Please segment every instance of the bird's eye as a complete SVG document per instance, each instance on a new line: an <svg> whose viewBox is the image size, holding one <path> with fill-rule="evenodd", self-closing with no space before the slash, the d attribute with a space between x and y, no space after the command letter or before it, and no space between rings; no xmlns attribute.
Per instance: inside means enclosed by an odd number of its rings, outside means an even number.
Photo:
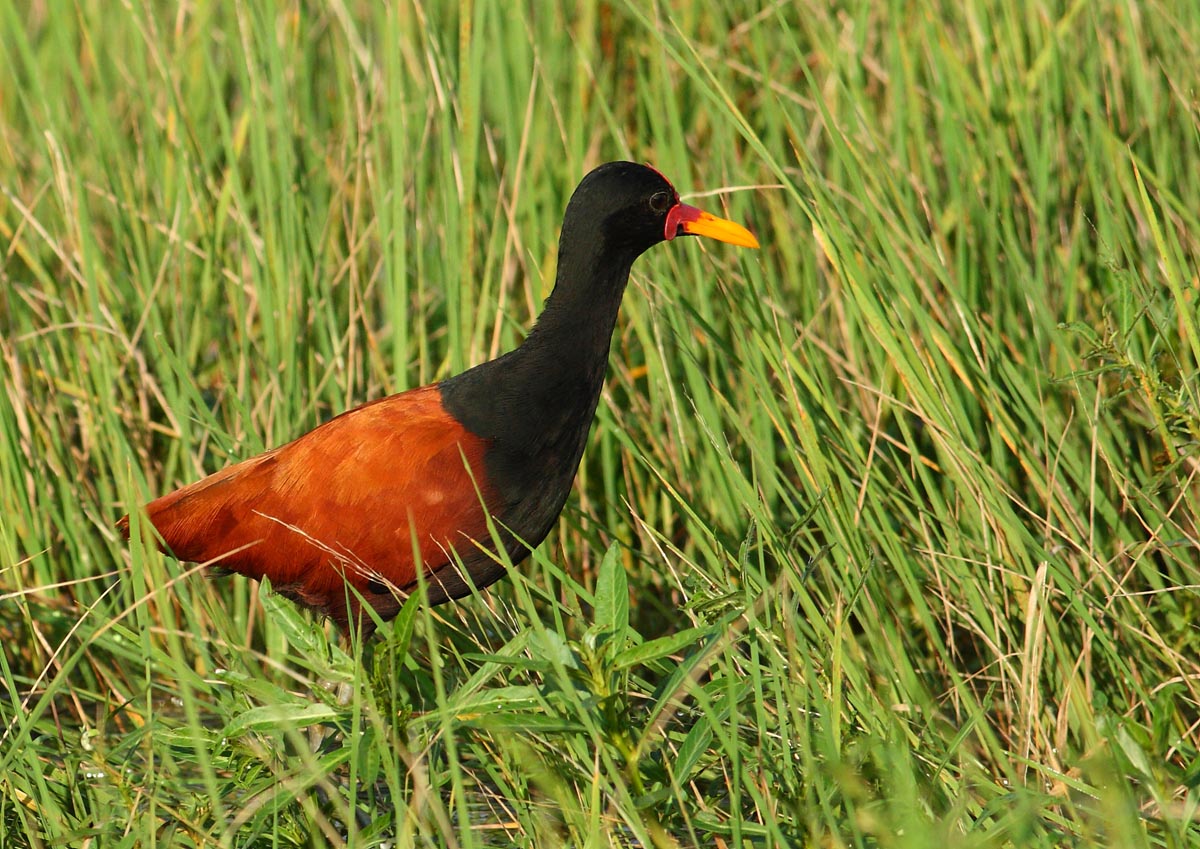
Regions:
<svg viewBox="0 0 1200 849"><path fill-rule="evenodd" d="M658 192L650 197L649 204L652 210L657 213L664 213L669 207L671 198L667 192Z"/></svg>

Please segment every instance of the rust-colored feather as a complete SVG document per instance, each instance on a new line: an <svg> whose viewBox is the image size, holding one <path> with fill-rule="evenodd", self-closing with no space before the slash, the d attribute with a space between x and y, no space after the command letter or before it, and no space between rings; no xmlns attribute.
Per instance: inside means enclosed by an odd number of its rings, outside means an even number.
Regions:
<svg viewBox="0 0 1200 849"><path fill-rule="evenodd" d="M288 444L232 466L150 503L145 511L171 553L183 560L210 563L255 579L267 576L278 591L326 614L344 627L359 614L359 602L345 585L349 582L385 619L397 612L396 590L411 590L417 582L416 550L428 576L452 560L452 547L464 558L477 552L473 540L489 541L484 505L490 498L482 468L487 443L470 433L443 409L439 387L427 386L367 404L337 417ZM120 525L127 532L127 517Z"/></svg>

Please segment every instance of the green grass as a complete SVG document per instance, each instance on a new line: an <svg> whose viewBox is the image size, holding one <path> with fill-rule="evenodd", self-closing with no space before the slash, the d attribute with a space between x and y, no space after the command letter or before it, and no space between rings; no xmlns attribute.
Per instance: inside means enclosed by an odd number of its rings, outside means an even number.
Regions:
<svg viewBox="0 0 1200 849"><path fill-rule="evenodd" d="M1200 528L1200 328L1200 5L1162 2L643 4L582 4L568 12L489 2L251 4L0 3L0 598L0 846L222 846L405 846L1193 846L1200 842ZM114 520L149 497L294 436L350 405L451 374L517 344L552 284L558 224L570 190L591 165L619 157L653 162L706 207L750 224L764 244L758 253L692 240L659 247L638 263L614 341L609 381L575 492L558 529L522 568L481 597L433 609L413 603L373 646L339 644L327 627L243 579L212 580L114 532Z"/></svg>

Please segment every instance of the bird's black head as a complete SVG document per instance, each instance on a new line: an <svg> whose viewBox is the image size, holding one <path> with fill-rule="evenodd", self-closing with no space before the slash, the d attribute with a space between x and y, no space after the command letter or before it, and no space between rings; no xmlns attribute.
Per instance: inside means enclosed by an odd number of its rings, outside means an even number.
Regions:
<svg viewBox="0 0 1200 849"><path fill-rule="evenodd" d="M678 194L673 187L659 172L635 162L607 162L588 173L572 195L564 217L563 238L587 231L601 237L605 251L636 256L664 239L666 218L670 209L679 203Z"/></svg>
<svg viewBox="0 0 1200 849"><path fill-rule="evenodd" d="M654 168L632 162L618 161L601 165L585 176L572 196L564 216L563 237L582 235L581 230L601 236L604 253L626 254L631 260L659 242L672 239L679 235L703 235L742 246L759 247L756 239L742 226L715 217L680 202L678 194L670 182Z"/></svg>

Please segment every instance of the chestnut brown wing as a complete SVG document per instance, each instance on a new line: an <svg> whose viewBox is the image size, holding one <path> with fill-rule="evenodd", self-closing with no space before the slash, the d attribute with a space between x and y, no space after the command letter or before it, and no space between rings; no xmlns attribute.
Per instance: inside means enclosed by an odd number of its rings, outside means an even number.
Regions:
<svg viewBox="0 0 1200 849"><path fill-rule="evenodd" d="M183 561L208 562L257 580L266 575L278 591L335 619L343 628L358 611L358 603L344 584L351 584L386 617L395 613L393 589L406 590L416 585L418 562L428 574L450 561L453 547L463 556L475 550L474 540L489 541L483 502L490 500L482 461L487 446L444 410L437 386L427 386L373 402L340 415L288 444L232 466L150 503L145 510L170 552Z"/></svg>

